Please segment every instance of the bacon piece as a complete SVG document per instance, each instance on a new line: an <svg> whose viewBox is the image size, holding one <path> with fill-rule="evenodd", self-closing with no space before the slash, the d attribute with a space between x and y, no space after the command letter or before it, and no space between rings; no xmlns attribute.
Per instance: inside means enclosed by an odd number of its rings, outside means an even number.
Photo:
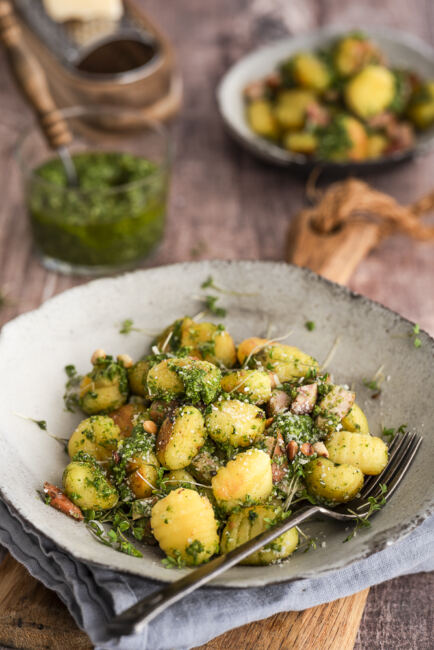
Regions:
<svg viewBox="0 0 434 650"><path fill-rule="evenodd" d="M339 421L345 417L353 405L355 400L355 393L345 389L341 386L335 385L331 390L321 401L319 406L324 415L319 415L316 419L316 425L320 428L324 428L326 429L333 428L333 420L336 419Z"/></svg>
<svg viewBox="0 0 434 650"><path fill-rule="evenodd" d="M277 72L272 72L274 73L271 73L265 77L265 83L270 89L274 90L278 89L281 85L282 83L282 79L281 75Z"/></svg>
<svg viewBox="0 0 434 650"><path fill-rule="evenodd" d="M288 408L291 402L291 398L285 391L279 390L273 390L272 395L267 405L267 413L270 417L274 416Z"/></svg>
<svg viewBox="0 0 434 650"><path fill-rule="evenodd" d="M314 126L326 126L330 121L330 115L328 109L316 102L310 102L306 108L306 118L309 123Z"/></svg>
<svg viewBox="0 0 434 650"><path fill-rule="evenodd" d="M408 123L403 122L399 123L397 122L387 130L387 133L391 141L391 142L387 149L387 153L408 149L412 147L414 142L414 132L412 126Z"/></svg>
<svg viewBox="0 0 434 650"><path fill-rule="evenodd" d="M202 448L196 456L192 460L188 470L190 471L197 480L208 485L211 484L211 481L219 469L221 465L217 459L208 451Z"/></svg>
<svg viewBox="0 0 434 650"><path fill-rule="evenodd" d="M315 405L318 393L318 387L316 383L299 386L297 389L297 394L291 406L292 413L299 415L311 413Z"/></svg>
<svg viewBox="0 0 434 650"><path fill-rule="evenodd" d="M84 519L83 515L79 507L74 504L64 493L64 492L52 484L45 482L43 487L44 493L50 498L49 505L69 516L79 521Z"/></svg>
<svg viewBox="0 0 434 650"><path fill-rule="evenodd" d="M368 124L371 128L388 129L396 120L395 116L390 112L384 112L371 117L368 120Z"/></svg>
<svg viewBox="0 0 434 650"><path fill-rule="evenodd" d="M271 458L273 454L276 442L276 441L275 437L270 435L271 436L265 436L263 440L265 446L265 450L266 452L270 457Z"/></svg>
<svg viewBox="0 0 434 650"><path fill-rule="evenodd" d="M265 83L263 79L258 81L254 81L248 84L244 89L244 95L248 100L252 101L260 99L265 95Z"/></svg>
<svg viewBox="0 0 434 650"><path fill-rule="evenodd" d="M414 132L412 126L407 122L399 121L393 113L387 112L371 117L367 124L373 128L383 129L390 141L385 153L391 153L409 148L413 145L414 139Z"/></svg>
<svg viewBox="0 0 434 650"><path fill-rule="evenodd" d="M272 456L272 466L271 464L273 483L275 484L280 482L284 477L288 466L285 455L285 446L283 438L280 432L277 432L276 440Z"/></svg>

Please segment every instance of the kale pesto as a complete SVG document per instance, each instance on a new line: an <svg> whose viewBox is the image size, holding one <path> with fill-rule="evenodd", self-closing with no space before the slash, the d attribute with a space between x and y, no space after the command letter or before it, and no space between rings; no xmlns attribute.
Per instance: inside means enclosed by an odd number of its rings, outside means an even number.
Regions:
<svg viewBox="0 0 434 650"><path fill-rule="evenodd" d="M69 188L61 160L55 157L36 169L29 182L28 193L28 205L36 243L44 255L74 265L96 267L100 266L117 267L126 266L146 256L161 238L164 230L167 183L167 172L150 161L127 153L109 152L87 152L72 155L79 181L79 188Z"/></svg>
<svg viewBox="0 0 434 650"><path fill-rule="evenodd" d="M316 428L312 419L309 415L296 415L290 412L286 412L275 416L271 429L274 432L279 431L283 437L286 444L287 444L292 440L298 443L299 445L305 442L313 443L319 440L320 435Z"/></svg>
<svg viewBox="0 0 434 650"><path fill-rule="evenodd" d="M168 368L176 373L184 384L185 396L186 401L196 404L202 400L206 404L210 404L216 397L220 390L220 380L221 376L216 367L210 364L209 369L194 363L185 365L180 365L169 362ZM201 363L206 364L206 362Z"/></svg>

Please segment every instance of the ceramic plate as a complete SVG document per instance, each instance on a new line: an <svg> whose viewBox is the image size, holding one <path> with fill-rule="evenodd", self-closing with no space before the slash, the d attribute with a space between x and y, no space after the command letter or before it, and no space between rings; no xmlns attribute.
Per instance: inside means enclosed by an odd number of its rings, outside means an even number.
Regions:
<svg viewBox="0 0 434 650"><path fill-rule="evenodd" d="M125 352L136 358L142 355L151 341L151 334L133 332L126 336L119 333L121 320L132 318L136 326L155 334L181 315L198 313L201 309L201 283L210 275L223 287L247 293L243 296L221 295L221 303L229 310L225 323L237 342L252 335L279 336L291 331L288 343L297 345L323 363L337 339L336 350L329 367L336 381L355 385L358 402L367 413L372 433L378 434L383 426L396 427L404 423L425 436L423 446L402 486L386 508L375 517L371 528L362 530L351 542L342 544L348 533L340 523L316 522L305 529L325 540L326 545L308 553L297 553L283 565L264 567L235 567L218 579L215 583L233 587L258 585L321 574L346 565L381 549L406 535L427 516L432 495L434 442L432 427L434 420L434 382L433 363L434 341L426 334L421 332L422 347L416 350L410 336L412 324L391 311L302 269L284 264L253 262L201 262L174 265L96 281L68 291L50 300L37 310L19 317L5 326L0 336L0 391L2 406L0 425L0 487L2 495L24 518L76 558L137 575L171 582L184 573L166 569L161 564L162 555L157 548L144 547L144 559L137 559L117 552L92 538L85 527L44 504L36 494L45 480L60 485L63 470L68 460L63 448L33 423L19 418L16 413L47 422L49 432L68 438L81 416L63 411L64 366L73 362L81 373L88 371L91 352L100 347L115 354ZM373 400L362 379L372 377L381 364L387 377L380 398ZM308 320L315 321L316 329L310 333L303 325Z"/></svg>
<svg viewBox="0 0 434 650"><path fill-rule="evenodd" d="M225 124L233 137L252 153L265 160L283 166L290 166L303 169L319 165L318 161L299 154L288 152L256 135L251 130L245 118L243 90L248 83L261 78L274 71L278 63L299 51L321 48L331 43L340 35L347 33L355 26L342 27L331 26L308 34L286 38L248 54L231 67L220 82L217 91L217 98L219 109ZM395 66L415 71L423 77L432 79L434 75L434 50L427 44L410 34L386 28L357 27L374 40L385 53L389 62ZM407 159L416 153L423 153L434 147L434 128L417 136L415 148L409 152L399 152L374 160L357 163L336 163L328 161L320 161L321 167L337 171L367 171Z"/></svg>

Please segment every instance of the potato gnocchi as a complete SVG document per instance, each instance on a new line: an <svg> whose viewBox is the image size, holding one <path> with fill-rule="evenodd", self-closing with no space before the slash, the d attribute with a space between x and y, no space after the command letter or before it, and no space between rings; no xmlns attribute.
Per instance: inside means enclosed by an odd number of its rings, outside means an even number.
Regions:
<svg viewBox="0 0 434 650"><path fill-rule="evenodd" d="M333 383L328 373L322 373L317 361L297 347L258 337L249 337L236 346L226 327L185 317L175 321L158 336L149 353L134 361L124 354L115 358L98 349L92 356L92 369L82 377L72 372L77 390L76 403L86 416L72 433L67 446L70 461L63 474L63 486L66 502L80 509L89 528L102 541L124 552L139 556L135 541L157 544L166 556L164 562L167 567L197 566L216 554L229 552L290 514L293 502L311 501L333 505L349 502L361 491L365 475L379 474L388 462L387 444L370 433L368 421L352 390ZM286 560L299 546L299 533L295 527L242 562L246 564L261 565ZM297 78L302 87L297 110L301 110L305 97L329 84L325 69L311 58L300 56L296 61ZM337 56L343 71L352 68L344 50ZM296 121L296 111L289 120Z"/></svg>
<svg viewBox="0 0 434 650"><path fill-rule="evenodd" d="M244 90L246 120L254 133L293 153L337 162L362 161L378 158L410 149L414 142L415 132L430 128L434 123L434 80L422 80L415 71L391 65L377 45L361 32L353 32L341 36L320 51L299 52L279 64L276 70L264 78L249 83Z"/></svg>

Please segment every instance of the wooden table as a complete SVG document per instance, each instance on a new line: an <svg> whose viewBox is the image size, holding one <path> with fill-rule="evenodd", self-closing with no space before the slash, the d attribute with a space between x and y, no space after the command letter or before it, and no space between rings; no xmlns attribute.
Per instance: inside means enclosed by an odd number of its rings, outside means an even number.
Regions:
<svg viewBox="0 0 434 650"><path fill-rule="evenodd" d="M253 48L290 33L298 33L328 22L339 22L354 26L382 23L407 29L434 45L434 5L431 0L366 0L362 3L340 0L186 0L147 1L146 8L175 41L185 81L185 101L183 113L174 128L176 150L167 235L164 243L149 265L157 265L175 261L212 258L281 260L284 255L284 241L289 218L304 204L304 184L284 170L268 167L247 155L226 137L217 113L214 89L225 70L241 55ZM0 312L0 324L36 306L53 295L83 281L59 276L42 269L33 253L22 201L19 173L11 157L16 137L29 122L30 114L17 94L2 57L0 58L0 284L11 300ZM351 288L381 302L419 323L425 329L434 334L433 247L395 237L381 245L357 270L350 282ZM355 646L358 650L400 648L427 650L433 646L431 638L434 584L433 575L422 574L397 579L371 589ZM432 155L395 170L369 179L376 187L389 192L403 202L409 202L433 188L434 159ZM286 648L284 614L231 632L208 644L209 649L269 649ZM341 644L342 650L353 647L349 640ZM301 637L296 650L307 647ZM16 566L8 576L18 575Z"/></svg>

